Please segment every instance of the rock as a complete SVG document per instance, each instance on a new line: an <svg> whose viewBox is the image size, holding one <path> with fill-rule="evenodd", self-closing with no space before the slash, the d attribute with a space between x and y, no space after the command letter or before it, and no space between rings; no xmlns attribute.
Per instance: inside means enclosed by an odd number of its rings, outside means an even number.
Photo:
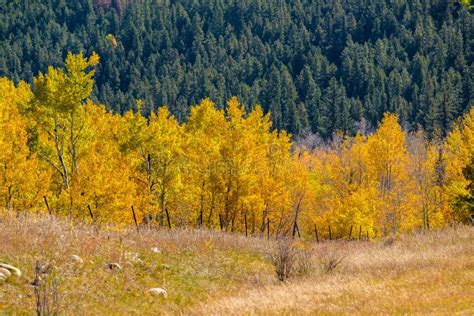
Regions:
<svg viewBox="0 0 474 316"><path fill-rule="evenodd" d="M122 269L121 265L117 263L110 263L109 262L108 267L111 271L121 271Z"/></svg>
<svg viewBox="0 0 474 316"><path fill-rule="evenodd" d="M42 263L44 264L37 265L36 269L40 276L44 278L47 275L51 272L53 268L51 264L47 263Z"/></svg>
<svg viewBox="0 0 474 316"><path fill-rule="evenodd" d="M152 288L147 291L150 293L156 295L162 296L166 298L168 295L166 290L162 288Z"/></svg>
<svg viewBox="0 0 474 316"><path fill-rule="evenodd" d="M2 274L5 278L9 278L7 277L11 276L11 272L7 269L3 268L0 268L0 274Z"/></svg>
<svg viewBox="0 0 474 316"><path fill-rule="evenodd" d="M84 262L82 258L77 255L72 255L71 258L72 261L79 264L83 264L83 262Z"/></svg>
<svg viewBox="0 0 474 316"><path fill-rule="evenodd" d="M0 263L0 268L4 268L8 270L18 276L21 276L22 274L21 270L11 265L3 263Z"/></svg>
<svg viewBox="0 0 474 316"><path fill-rule="evenodd" d="M161 253L161 250L159 248L155 247L154 246L151 250L155 253Z"/></svg>
<svg viewBox="0 0 474 316"><path fill-rule="evenodd" d="M138 253L134 253L127 252L126 251L124 255L126 260L130 262L135 263L143 264L143 261L138 257Z"/></svg>

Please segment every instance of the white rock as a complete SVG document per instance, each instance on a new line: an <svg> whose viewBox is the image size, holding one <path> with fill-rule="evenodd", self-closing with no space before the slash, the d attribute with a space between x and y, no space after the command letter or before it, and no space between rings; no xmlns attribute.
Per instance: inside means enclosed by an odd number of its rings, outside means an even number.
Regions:
<svg viewBox="0 0 474 316"><path fill-rule="evenodd" d="M82 258L77 255L72 255L71 258L72 261L76 263L83 264L83 262L84 262Z"/></svg>
<svg viewBox="0 0 474 316"><path fill-rule="evenodd" d="M10 276L11 276L11 272L7 269L3 268L0 268L0 274L1 274L7 278Z"/></svg>
<svg viewBox="0 0 474 316"><path fill-rule="evenodd" d="M135 253L125 252L124 257L125 255L125 259L129 261L129 262L143 264L143 261L138 257L138 253Z"/></svg>
<svg viewBox="0 0 474 316"><path fill-rule="evenodd" d="M151 250L155 253L161 253L161 250L159 248L155 247L154 246Z"/></svg>
<svg viewBox="0 0 474 316"><path fill-rule="evenodd" d="M165 299L168 295L166 290L162 288L152 288L148 290L149 293L165 297Z"/></svg>
<svg viewBox="0 0 474 316"><path fill-rule="evenodd" d="M3 263L0 263L0 268L4 268L12 272L18 276L21 276L22 274L21 270L11 265Z"/></svg>
<svg viewBox="0 0 474 316"><path fill-rule="evenodd" d="M117 263L109 263L108 266L109 269L113 271L121 271L122 269L121 265Z"/></svg>

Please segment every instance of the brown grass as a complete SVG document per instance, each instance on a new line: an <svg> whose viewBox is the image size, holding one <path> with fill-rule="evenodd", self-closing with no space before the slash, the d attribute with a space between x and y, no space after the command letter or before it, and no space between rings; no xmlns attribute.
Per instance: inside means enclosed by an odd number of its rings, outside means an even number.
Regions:
<svg viewBox="0 0 474 316"><path fill-rule="evenodd" d="M416 234L400 238L391 246L386 246L382 243L365 243L325 244L315 248L321 262L326 258L343 258L340 268L328 273L294 282L255 289L202 306L202 312L240 314L244 313L269 314L405 314L462 314L471 315L474 311L474 230L469 227L456 227L425 234Z"/></svg>
<svg viewBox="0 0 474 316"><path fill-rule="evenodd" d="M22 277L10 277L4 284L0 283L0 313L13 314L35 313L35 297L31 283L34 278L36 261L48 263L54 268L46 277L56 282L60 313L95 315L103 314L112 315L201 314L461 314L474 314L474 231L472 227L459 226L423 234L400 236L391 246L380 242L336 242L317 244L299 242L294 246L312 255L304 257L305 273L297 274L285 282L279 282L270 255L276 244L274 240L252 238L202 230L168 230L146 229L137 234L134 229L120 230L112 226L103 226L97 229L90 225L74 223L55 218L45 217L4 216L0 225L0 262L7 262L20 268L23 272ZM153 287L162 287L168 291L168 298L156 297L146 291ZM112 272L106 267L109 262L117 262L123 267L121 272ZM77 255L84 259L84 264L73 263L71 255ZM331 269L327 268L334 261L339 262ZM153 251L154 247L160 248L160 254ZM130 260L135 254L139 260Z"/></svg>

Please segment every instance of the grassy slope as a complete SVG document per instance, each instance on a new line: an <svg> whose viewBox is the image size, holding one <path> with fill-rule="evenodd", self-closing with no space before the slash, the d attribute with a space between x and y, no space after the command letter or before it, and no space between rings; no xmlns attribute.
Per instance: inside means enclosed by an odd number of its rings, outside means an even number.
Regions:
<svg viewBox="0 0 474 316"><path fill-rule="evenodd" d="M43 217L38 219L4 218L0 224L0 262L8 262L22 269L23 276L9 278L7 282L0 283L0 313L34 313L35 301L31 284L36 260L50 263L54 268L47 278L57 280L60 310L69 314L124 314L193 313L197 314L286 313L426 313L450 314L454 312L470 314L474 313L474 229L470 227L451 228L441 231L402 237L390 245L379 242L324 243L319 245L304 244L312 255L313 268L306 275L293 278L283 284L277 281L273 266L268 258L268 250L274 247L275 241L202 231L176 230L171 232L152 230L143 231L139 236L134 230L116 231L110 227L103 227L97 232L89 225L73 225L65 221ZM342 263L332 272L324 274L320 264L329 258L343 258ZM164 287L168 292L168 298L157 297L146 292L150 287ZM112 272L107 269L108 262L119 262L122 267L122 272ZM76 264L70 258L74 253L84 259L84 264ZM127 253L138 254L141 263L127 259ZM151 250L155 247L160 248L160 254Z"/></svg>

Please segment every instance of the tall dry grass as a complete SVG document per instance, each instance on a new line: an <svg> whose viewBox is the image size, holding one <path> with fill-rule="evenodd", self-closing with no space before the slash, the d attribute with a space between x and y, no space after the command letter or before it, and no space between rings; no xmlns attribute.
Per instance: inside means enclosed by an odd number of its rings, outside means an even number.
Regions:
<svg viewBox="0 0 474 316"><path fill-rule="evenodd" d="M346 242L326 243L315 247L315 261L320 263L319 275L281 284L261 287L203 305L198 313L225 314L395 314L407 314L472 315L474 311L474 227L456 226L447 229L401 236L392 243L376 242ZM329 271L324 268L324 263L338 258L341 260L337 268Z"/></svg>
<svg viewBox="0 0 474 316"><path fill-rule="evenodd" d="M36 306L34 289L31 285L35 278L36 262L52 266L52 271L47 277L57 285L59 311L75 314L153 314L157 312L179 312L185 307L197 304L211 296L216 298L227 295L237 289L250 288L256 284L270 284L275 282L271 264L267 261L264 254L270 241L204 230L178 230L140 228L139 235L134 227L125 230L109 225L95 226L47 216L20 215L8 214L0 218L0 262L7 262L21 269L23 273L22 278L11 278L0 286L0 310L15 313L33 312ZM168 299L152 296L147 290L154 287L164 287L169 293ZM117 263L123 268L118 273L108 270L108 263ZM79 265L71 259L73 255L81 257L85 262Z"/></svg>
<svg viewBox="0 0 474 316"><path fill-rule="evenodd" d="M125 229L104 225L99 227L46 216L2 214L0 225L0 262L8 262L23 270L22 277L12 277L0 285L0 314L22 314L35 312L35 292L31 283L35 278L37 263L51 265L51 270L44 276L48 284L55 284L55 306L50 308L62 314L110 315L203 314L410 314L474 314L474 232L472 227L458 226L441 230L398 237L393 243L375 242L329 242L317 244L299 241L291 243L295 254L292 277L284 282L279 282L273 260L280 241L253 238L205 230L178 229L173 231L141 228L139 235L135 228ZM146 291L153 287L162 287L168 291L168 298L154 296ZM112 271L106 266L113 261L122 267L122 271ZM70 258L75 254L85 261L79 264Z"/></svg>

